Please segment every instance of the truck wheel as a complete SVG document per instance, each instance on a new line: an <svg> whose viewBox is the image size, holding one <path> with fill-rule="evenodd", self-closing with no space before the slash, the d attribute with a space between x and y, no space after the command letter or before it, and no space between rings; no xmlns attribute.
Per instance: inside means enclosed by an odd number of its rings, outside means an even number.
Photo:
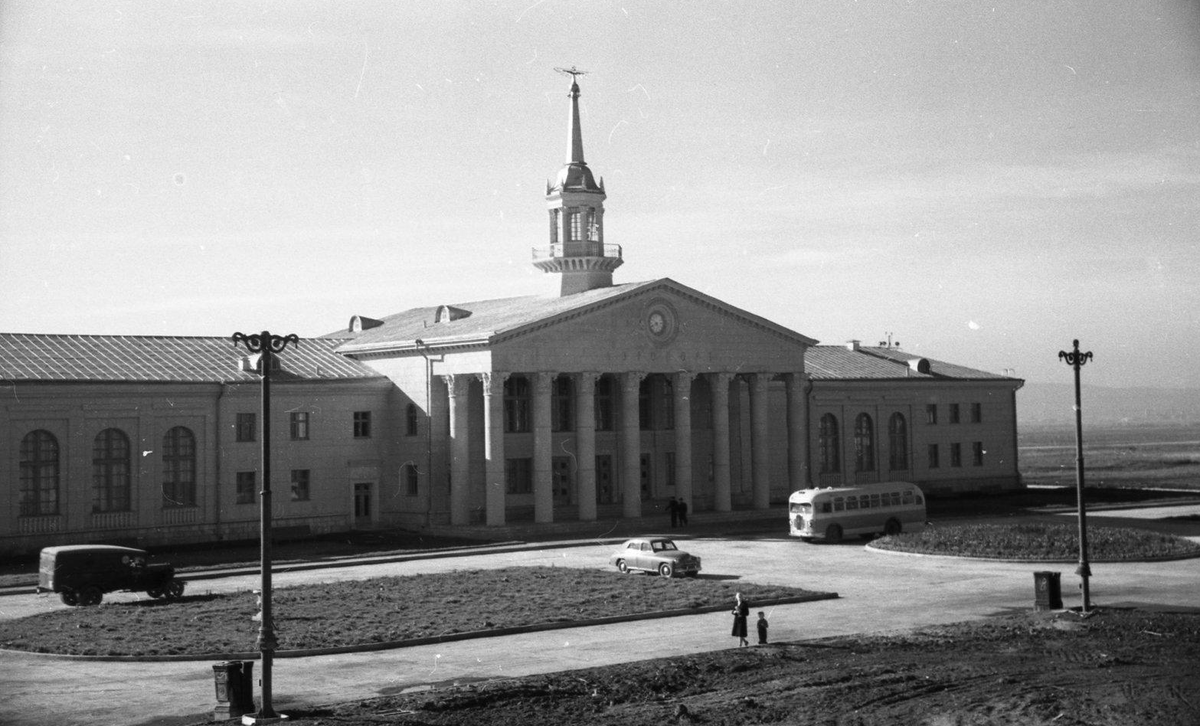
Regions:
<svg viewBox="0 0 1200 726"><path fill-rule="evenodd" d="M825 537L828 542L834 543L841 542L843 535L843 531L841 526L837 524L830 524L826 530Z"/></svg>
<svg viewBox="0 0 1200 726"><path fill-rule="evenodd" d="M152 598L157 599L164 597L165 591L161 588L149 588L147 591L147 595Z"/></svg>
<svg viewBox="0 0 1200 726"><path fill-rule="evenodd" d="M74 607L80 605L78 593L72 590L65 590L60 593L60 600L66 605Z"/></svg>
<svg viewBox="0 0 1200 726"><path fill-rule="evenodd" d="M180 599L184 593L185 585L184 581L173 580L166 584L166 597L171 600Z"/></svg>
<svg viewBox="0 0 1200 726"><path fill-rule="evenodd" d="M102 601L103 597L103 593L97 586L88 586L81 590L79 594L79 604L83 606L92 606L99 605Z"/></svg>

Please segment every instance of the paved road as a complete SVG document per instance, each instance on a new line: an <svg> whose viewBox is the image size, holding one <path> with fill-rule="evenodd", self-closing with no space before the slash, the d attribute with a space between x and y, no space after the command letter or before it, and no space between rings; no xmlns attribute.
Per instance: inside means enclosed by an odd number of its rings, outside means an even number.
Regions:
<svg viewBox="0 0 1200 726"><path fill-rule="evenodd" d="M704 557L705 573L840 593L840 599L776 607L769 615L774 640L803 640L855 633L892 631L977 618L1033 607L1033 571L1060 570L1066 606L1079 605L1072 565L1036 565L892 555L868 551L861 544L811 545L777 535L734 539L696 538L687 547ZM726 614L714 613L667 619L569 629L367 653L275 660L275 707L286 713L288 706L335 703L433 685L557 671L713 650L734 645ZM170 724L204 719L215 704L210 663L96 663L7 652L0 661L0 724ZM1173 562L1093 565L1091 600L1098 606L1160 606L1186 609L1195 606L1200 559ZM604 567L611 545L546 548L535 550L275 575L277 586L344 578L519 565ZM53 597L24 595L3 598L0 618L62 606ZM196 592L255 588L257 577L233 577L198 583Z"/></svg>

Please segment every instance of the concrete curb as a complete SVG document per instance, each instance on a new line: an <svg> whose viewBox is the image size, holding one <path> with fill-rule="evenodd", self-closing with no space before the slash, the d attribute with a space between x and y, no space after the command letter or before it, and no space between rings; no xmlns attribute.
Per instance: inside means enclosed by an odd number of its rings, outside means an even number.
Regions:
<svg viewBox="0 0 1200 726"><path fill-rule="evenodd" d="M1062 559L1029 559L995 558L965 555L950 555L894 550L879 548L871 544L863 546L868 551L881 554L899 556L936 558L953 560L1021 564L1074 564L1078 562L1078 558ZM1088 558L1090 564L1123 564L1165 562L1200 558L1200 552L1170 555L1146 558L1117 560Z"/></svg>
<svg viewBox="0 0 1200 726"><path fill-rule="evenodd" d="M476 631L471 631L380 643L283 651L275 651L274 658L300 658L327 655L388 650L465 640L504 636L544 631L585 627L635 621L667 618L727 611L728 605L658 611L576 621L561 621ZM95 662L171 662L257 660L260 656L259 651L247 652L150 656L93 656L45 653L0 648L0 652L36 656L49 659ZM837 593L816 592L806 595L771 599L751 602L753 607L764 607L836 599L840 598Z"/></svg>

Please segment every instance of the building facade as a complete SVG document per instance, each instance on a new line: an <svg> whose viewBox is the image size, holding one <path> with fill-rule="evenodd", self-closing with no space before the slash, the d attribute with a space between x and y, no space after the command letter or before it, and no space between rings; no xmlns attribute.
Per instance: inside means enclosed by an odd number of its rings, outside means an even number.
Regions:
<svg viewBox="0 0 1200 726"><path fill-rule="evenodd" d="M638 517L671 496L686 501L693 511L767 508L798 488L893 480L915 481L936 494L1017 488L1015 393L1022 381L909 355L893 347L829 346L672 280L614 284L625 251L604 237L604 187L585 162L575 79L570 92L567 161L547 188L548 244L533 251L533 264L551 280L550 294L432 305L377 318L354 315L346 328L286 350L272 379L272 483L277 527L297 535L377 527L484 526ZM227 339L2 334L0 338L0 374L9 385L0 414L4 486L0 501L0 553L29 552L46 545L93 541L157 544L252 538L257 535L260 433L257 375L241 370L239 353Z"/></svg>

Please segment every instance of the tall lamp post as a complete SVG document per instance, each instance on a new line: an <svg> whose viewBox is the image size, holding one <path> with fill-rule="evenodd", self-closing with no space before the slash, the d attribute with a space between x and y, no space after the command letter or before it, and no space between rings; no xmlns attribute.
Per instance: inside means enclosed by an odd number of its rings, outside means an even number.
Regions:
<svg viewBox="0 0 1200 726"><path fill-rule="evenodd" d="M1074 369L1074 376L1076 440L1076 481L1078 512L1079 540L1079 564L1075 573L1081 577L1082 587L1082 606L1081 613L1087 615L1090 610L1089 578L1091 574L1087 556L1086 515L1084 495L1084 466L1082 432L1080 370L1093 356L1092 352L1080 352L1079 342L1076 338L1073 342L1073 351L1060 351L1058 356Z"/></svg>
<svg viewBox="0 0 1200 726"><path fill-rule="evenodd" d="M284 350L289 343L299 346L298 335L277 336L265 331L247 336L237 331L232 337L235 347L242 343L251 354L260 354L262 439L261 448L262 487L260 495L261 617L257 645L261 658L261 703L258 714L243 716L243 724L269 723L281 720L271 705L273 653L277 646L273 623L271 603L271 516L272 510L270 456L270 379L274 356Z"/></svg>

